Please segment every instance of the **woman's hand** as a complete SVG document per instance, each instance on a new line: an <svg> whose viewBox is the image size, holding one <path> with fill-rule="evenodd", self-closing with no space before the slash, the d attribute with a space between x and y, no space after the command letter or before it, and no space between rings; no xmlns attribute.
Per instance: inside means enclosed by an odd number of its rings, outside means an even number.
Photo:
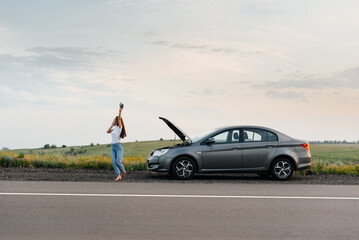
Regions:
<svg viewBox="0 0 359 240"><path fill-rule="evenodd" d="M115 122L116 118L115 118L112 123L108 130L107 131L108 134L112 132L112 128L115 126Z"/></svg>

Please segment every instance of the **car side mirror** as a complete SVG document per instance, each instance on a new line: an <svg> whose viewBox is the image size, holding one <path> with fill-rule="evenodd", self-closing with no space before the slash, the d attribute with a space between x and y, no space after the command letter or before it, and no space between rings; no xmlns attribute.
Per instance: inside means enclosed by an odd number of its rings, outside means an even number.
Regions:
<svg viewBox="0 0 359 240"><path fill-rule="evenodd" d="M215 143L215 139L212 137L209 138L204 142L209 145Z"/></svg>

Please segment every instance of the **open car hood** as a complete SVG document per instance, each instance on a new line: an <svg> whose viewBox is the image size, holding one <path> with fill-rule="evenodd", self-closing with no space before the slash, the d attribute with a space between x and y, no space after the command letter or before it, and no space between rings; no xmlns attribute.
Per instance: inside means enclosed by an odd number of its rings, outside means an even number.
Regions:
<svg viewBox="0 0 359 240"><path fill-rule="evenodd" d="M165 118L161 117L158 117L162 120L171 128L180 139L184 142L190 142L191 144L192 140L187 136L189 135L186 134L179 128L174 124Z"/></svg>

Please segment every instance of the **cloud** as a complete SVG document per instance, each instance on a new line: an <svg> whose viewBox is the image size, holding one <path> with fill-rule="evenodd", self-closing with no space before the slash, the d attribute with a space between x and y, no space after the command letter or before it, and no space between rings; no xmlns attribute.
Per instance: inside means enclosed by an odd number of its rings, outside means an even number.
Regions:
<svg viewBox="0 0 359 240"><path fill-rule="evenodd" d="M303 74L299 72L289 77L293 79L289 79L270 82L266 82L262 84L255 84L251 87L258 88L281 89L327 89L340 88L355 89L359 89L359 67L358 67L345 70L341 72L335 73L328 76L321 76L314 74Z"/></svg>
<svg viewBox="0 0 359 240"><path fill-rule="evenodd" d="M0 54L0 67L3 71L22 70L26 69L30 72L34 72L30 69L36 67L42 69L59 69L63 70L65 69L69 70L71 69L88 68L92 66L91 62L89 58L94 56L98 57L102 55L95 52L85 51L79 48L46 48L40 47L38 48L28 49L24 55Z"/></svg>
<svg viewBox="0 0 359 240"><path fill-rule="evenodd" d="M103 51L95 50L87 48L75 47L58 47L54 48L44 47L38 47L34 48L28 49L26 51L32 55L22 58L26 63L48 68L64 68L68 69L83 68L90 68L95 64L97 59L111 58L115 58L121 56L123 52L115 51Z"/></svg>
<svg viewBox="0 0 359 240"><path fill-rule="evenodd" d="M131 78L122 78L123 81L130 82L135 81L135 79Z"/></svg>
<svg viewBox="0 0 359 240"><path fill-rule="evenodd" d="M202 49L206 47L206 45L198 45L186 44L176 43L178 44L174 44L170 47L177 48L192 49Z"/></svg>
<svg viewBox="0 0 359 240"><path fill-rule="evenodd" d="M282 99L297 99L302 98L304 97L302 93L297 92L293 91L282 91L271 90L267 91L266 95L271 98Z"/></svg>
<svg viewBox="0 0 359 240"><path fill-rule="evenodd" d="M144 7L149 5L160 4L173 4L177 2L176 0L135 0L111 0L106 2L108 3L106 4L113 6L117 8L124 7Z"/></svg>
<svg viewBox="0 0 359 240"><path fill-rule="evenodd" d="M56 56L62 58L78 59L79 58L100 57L107 57L118 56L122 54L122 52L116 51L110 50L112 51L104 51L96 50L88 48L80 47L57 47L53 48L45 47L34 47L36 48L31 48L27 50L27 51L41 55L49 55Z"/></svg>
<svg viewBox="0 0 359 240"><path fill-rule="evenodd" d="M206 48L206 45L199 45L183 43L172 43L168 41L156 41L151 43L154 45L161 46L163 46L173 48L190 49L202 49Z"/></svg>
<svg viewBox="0 0 359 240"><path fill-rule="evenodd" d="M230 48L214 48L210 50L213 52L222 53L227 54L231 54L236 53L238 52L234 49Z"/></svg>
<svg viewBox="0 0 359 240"><path fill-rule="evenodd" d="M10 92L11 90L10 89L6 87L0 86L0 91L3 92Z"/></svg>
<svg viewBox="0 0 359 240"><path fill-rule="evenodd" d="M39 68L35 67L34 60L31 56L17 56L5 54L0 54L0 73L1 85L5 86L10 89L35 89L40 87L40 82L42 86L43 85L47 85L51 82L47 79Z"/></svg>
<svg viewBox="0 0 359 240"><path fill-rule="evenodd" d="M88 73L93 71L103 65L107 61L111 63L125 62L121 60L122 53L117 51L102 51L94 49L74 47L58 47L54 48L42 47L38 47L34 48L28 49L21 55L7 54L0 54L0 74L2 81L3 81L11 85L11 82L22 82L30 80L48 82L49 78L49 74L55 74L72 75L76 72L81 73ZM43 81L45 77L47 81Z"/></svg>
<svg viewBox="0 0 359 240"><path fill-rule="evenodd" d="M156 32L154 31L147 31L143 33L143 36L148 37L148 38L156 36Z"/></svg>
<svg viewBox="0 0 359 240"><path fill-rule="evenodd" d="M167 41L156 41L151 43L154 45L163 46L168 46L171 44Z"/></svg>
<svg viewBox="0 0 359 240"><path fill-rule="evenodd" d="M336 73L336 78L341 80L341 84L349 88L354 88L359 89L359 66L357 67L348 69L344 71L337 74Z"/></svg>
<svg viewBox="0 0 359 240"><path fill-rule="evenodd" d="M37 47L28 49L22 55L6 54L0 54L0 93L1 108L28 106L51 106L56 105L60 106L71 105L71 107L77 107L85 104L100 104L99 102L106 101L115 94L119 94L119 91L109 91L120 78L124 82L130 82L135 80L131 77L123 76L116 71L112 72L111 67L120 61L122 53L114 51L107 51L87 48L69 47L58 47L54 48L44 47ZM118 80L112 80L107 77L113 74L119 76ZM101 100L94 102L91 98L101 96Z"/></svg>
<svg viewBox="0 0 359 240"><path fill-rule="evenodd" d="M172 43L168 41L162 40L160 41L156 41L151 43L154 45L168 47L172 48L187 49L206 49L208 46L204 44L200 44L184 43Z"/></svg>
<svg viewBox="0 0 359 240"><path fill-rule="evenodd" d="M213 91L210 89L208 88L203 90L203 94L208 95L213 95Z"/></svg>
<svg viewBox="0 0 359 240"><path fill-rule="evenodd" d="M194 43L185 43L181 42L177 43L164 40L159 41L155 41L150 44L154 44L153 45L165 47L177 49L200 50L199 52L203 54L223 54L227 55L232 54L244 57L264 55L271 56L278 58L285 58L280 54L272 50L264 49L262 50L263 46L254 46L241 43L234 44L234 47L230 47L216 46L216 43L212 44L208 44L206 43L202 44Z"/></svg>
<svg viewBox="0 0 359 240"><path fill-rule="evenodd" d="M63 72L69 72L83 70L91 65L84 60L61 58L63 57L48 55L34 55L34 54L22 56L5 54L0 54L0 76L1 82L0 84L14 90L21 90L40 91L44 87L50 87L58 84L54 75Z"/></svg>
<svg viewBox="0 0 359 240"><path fill-rule="evenodd" d="M14 34L13 32L8 29L4 27L0 26L0 43L1 41L5 41L9 40L10 36Z"/></svg>

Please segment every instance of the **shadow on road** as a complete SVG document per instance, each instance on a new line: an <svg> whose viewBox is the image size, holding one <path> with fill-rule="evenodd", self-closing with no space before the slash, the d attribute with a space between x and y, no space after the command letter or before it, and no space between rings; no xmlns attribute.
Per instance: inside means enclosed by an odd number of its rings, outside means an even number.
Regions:
<svg viewBox="0 0 359 240"><path fill-rule="evenodd" d="M305 176L298 176L294 175L289 181L279 181L275 180L270 177L262 177L256 174L240 173L207 173L205 174L201 173L197 174L190 180L177 180L172 176L166 173L157 173L147 172L147 177L153 181L179 182L190 182L188 183L197 182L209 182L207 183L221 182L244 183L242 182L249 183L289 183L305 181Z"/></svg>

